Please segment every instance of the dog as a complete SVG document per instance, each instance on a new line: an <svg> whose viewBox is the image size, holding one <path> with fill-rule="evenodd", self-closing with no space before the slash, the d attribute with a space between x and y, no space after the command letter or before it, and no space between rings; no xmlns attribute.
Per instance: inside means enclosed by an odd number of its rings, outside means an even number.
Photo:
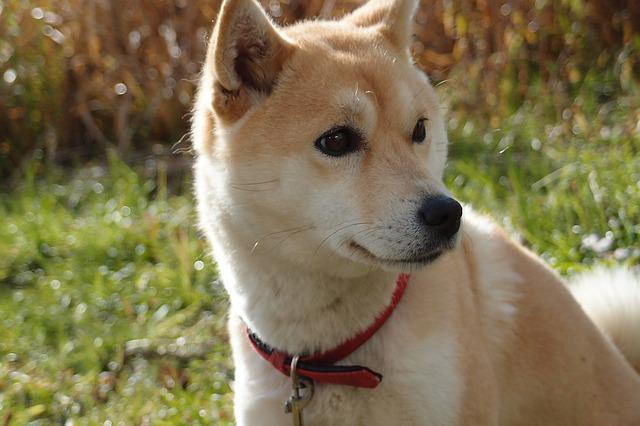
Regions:
<svg viewBox="0 0 640 426"><path fill-rule="evenodd" d="M630 271L615 271L615 285L609 285L608 271L581 277L574 290L584 305L582 309L563 281L536 256L510 238L495 223L454 200L442 181L447 154L447 137L442 109L430 81L412 62L409 47L416 0L371 0L338 21L307 21L283 28L274 24L255 0L224 0L209 45L195 106L192 133L196 155L194 170L199 223L210 244L230 300L229 331L235 365L235 414L238 426L313 425L458 425L587 426L640 425L640 379L633 367L640 370L640 284Z"/></svg>

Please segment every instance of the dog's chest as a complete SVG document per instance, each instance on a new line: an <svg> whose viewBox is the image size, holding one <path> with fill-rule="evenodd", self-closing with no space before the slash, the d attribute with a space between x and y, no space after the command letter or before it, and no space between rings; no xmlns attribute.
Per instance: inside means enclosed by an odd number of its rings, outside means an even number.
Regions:
<svg viewBox="0 0 640 426"><path fill-rule="evenodd" d="M415 376L414 380L408 380L404 383L396 383L373 390L329 389L319 394L312 404L305 410L305 425L310 426L333 425L383 426L394 425L410 426L455 425L457 416L455 409L456 404L449 401L443 402L441 398L442 385L422 377L422 381Z"/></svg>
<svg viewBox="0 0 640 426"><path fill-rule="evenodd" d="M462 394L462 377L456 362L458 349L451 333L442 332L419 341L402 331L401 314L370 341L367 346L345 362L367 366L384 374L382 383L376 389L361 389L344 386L318 384L313 398L304 411L304 426L366 426L409 425L449 426L457 424ZM250 380L251 386L243 386L238 382L238 390L244 395L236 397L236 410L244 410L246 421L241 426L266 425L293 425L291 417L283 412L282 404L288 396L288 380L282 377L261 359L248 365L239 377L246 377L245 374L262 376L265 380Z"/></svg>

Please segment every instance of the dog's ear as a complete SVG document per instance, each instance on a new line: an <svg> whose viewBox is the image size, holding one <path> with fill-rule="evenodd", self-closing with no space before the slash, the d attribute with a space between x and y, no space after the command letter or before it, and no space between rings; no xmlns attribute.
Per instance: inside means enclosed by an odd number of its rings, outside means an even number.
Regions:
<svg viewBox="0 0 640 426"><path fill-rule="evenodd" d="M380 32L395 46L400 50L404 52L408 52L412 35L412 28L413 20L419 1L417 0L369 0L369 1L349 15L344 18L358 26L365 27L378 27Z"/></svg>
<svg viewBox="0 0 640 426"><path fill-rule="evenodd" d="M229 118L243 114L258 98L269 94L286 60L292 53L293 47L283 36L261 7L255 0L225 0L221 7L211 40L207 59L209 70L213 73L214 107L218 113Z"/></svg>

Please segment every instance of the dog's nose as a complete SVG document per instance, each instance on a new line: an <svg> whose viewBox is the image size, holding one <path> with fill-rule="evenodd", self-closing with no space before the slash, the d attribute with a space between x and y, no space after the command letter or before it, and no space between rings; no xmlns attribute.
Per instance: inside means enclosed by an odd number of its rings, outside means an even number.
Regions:
<svg viewBox="0 0 640 426"><path fill-rule="evenodd" d="M456 234L460 227L462 212L462 207L455 199L445 196L437 196L425 199L418 211L419 218L429 229L436 232L442 237L449 238Z"/></svg>

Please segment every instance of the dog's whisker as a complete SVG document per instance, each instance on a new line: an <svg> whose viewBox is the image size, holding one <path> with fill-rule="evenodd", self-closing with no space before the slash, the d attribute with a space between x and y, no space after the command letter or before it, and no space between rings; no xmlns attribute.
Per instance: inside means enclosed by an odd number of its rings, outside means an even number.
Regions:
<svg viewBox="0 0 640 426"><path fill-rule="evenodd" d="M338 246L340 248L354 238L359 235L365 234L365 239L372 233L377 230L384 229L384 226L374 226L376 227L369 228L359 231L354 234L349 238L346 238L342 240ZM353 248L350 250L355 251Z"/></svg>
<svg viewBox="0 0 640 426"><path fill-rule="evenodd" d="M248 186L261 185L266 184L279 182L279 179L275 178L277 179L272 179L264 181L252 182L245 182L241 183L237 182L231 182L230 185L235 186Z"/></svg>
<svg viewBox="0 0 640 426"><path fill-rule="evenodd" d="M357 223L353 223L343 226L332 232L326 237L323 239L314 252L314 256L316 255L324 243L338 233L347 229L354 226L358 226L371 225L371 222L355 222Z"/></svg>
<svg viewBox="0 0 640 426"><path fill-rule="evenodd" d="M293 234L305 231L313 228L313 223L308 225L300 226L286 229L269 233L262 236L256 240L250 252L253 253L258 246L266 239L282 234L285 234L285 239L287 234Z"/></svg>
<svg viewBox="0 0 640 426"><path fill-rule="evenodd" d="M278 248L280 246L286 241L293 236L306 231L313 229L314 227L315 226L311 225L307 227L290 233L285 235L283 239L278 242L277 244Z"/></svg>
<svg viewBox="0 0 640 426"><path fill-rule="evenodd" d="M359 231L352 235L352 237L353 237L360 234L364 232L370 232L375 230L385 228L381 226L377 226L379 227L369 228L365 229L361 231ZM338 244L338 248L340 248L350 241L350 239L349 238L345 238ZM353 254L355 251L353 248L349 250L352 252L348 255L349 259L353 259ZM336 251L334 251L329 255L332 257L338 256L340 254Z"/></svg>
<svg viewBox="0 0 640 426"><path fill-rule="evenodd" d="M385 228L382 226L376 226L374 227L359 231L352 235L350 239L351 239L364 234L363 238L366 240L370 235L372 233L379 230L380 230ZM347 239L343 242L347 242L349 239Z"/></svg>
<svg viewBox="0 0 640 426"><path fill-rule="evenodd" d="M267 181L257 182L235 183L229 183L230 187L239 191L257 192L272 191L275 187L275 185L265 188L259 187L262 185L266 185L278 183L281 180L277 179L272 179Z"/></svg>

